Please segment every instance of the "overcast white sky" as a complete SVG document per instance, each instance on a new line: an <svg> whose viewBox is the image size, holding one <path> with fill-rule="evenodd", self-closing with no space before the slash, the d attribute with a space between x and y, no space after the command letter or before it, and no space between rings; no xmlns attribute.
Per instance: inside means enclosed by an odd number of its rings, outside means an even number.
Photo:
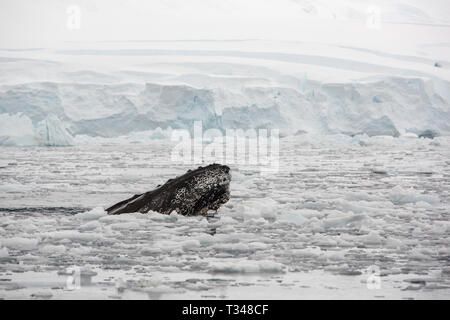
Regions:
<svg viewBox="0 0 450 320"><path fill-rule="evenodd" d="M252 38L286 40L310 40L316 36L335 30L334 24L350 22L362 27L368 15L367 10L374 4L381 9L381 22L450 24L450 1L446 0L402 0L394 1L380 0L376 1L362 0L323 0L317 1L297 0L132 0L0 0L0 48L35 47L47 47L56 46L65 41L153 40L196 39L247 39ZM66 11L73 5L80 9L80 29L68 28L68 21L75 13ZM350 36L354 28L340 30Z"/></svg>

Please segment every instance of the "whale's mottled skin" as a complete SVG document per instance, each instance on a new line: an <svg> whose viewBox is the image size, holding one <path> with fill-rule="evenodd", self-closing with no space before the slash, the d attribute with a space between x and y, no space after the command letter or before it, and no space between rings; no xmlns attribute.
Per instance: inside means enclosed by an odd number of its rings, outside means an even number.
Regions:
<svg viewBox="0 0 450 320"><path fill-rule="evenodd" d="M128 199L120 202L105 210L112 215L117 214L137 212L146 213L151 210L164 214L169 214L173 211L183 215L204 215L210 210L217 211L221 205L227 202L230 197L230 191L229 187L231 179L230 169L227 165L213 164L205 167L200 167L194 170L189 170L186 174L169 180L163 185L154 190L139 195L135 195Z"/></svg>

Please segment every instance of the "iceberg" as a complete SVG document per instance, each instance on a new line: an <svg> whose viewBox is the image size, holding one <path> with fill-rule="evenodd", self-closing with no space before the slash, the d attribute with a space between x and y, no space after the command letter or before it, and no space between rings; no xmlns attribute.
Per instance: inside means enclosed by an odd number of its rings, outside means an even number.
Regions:
<svg viewBox="0 0 450 320"><path fill-rule="evenodd" d="M73 145L74 140L71 134L66 129L63 123L55 115L50 114L43 120L38 122L36 126L34 126L32 121L28 116L21 113L11 115L9 114L0 114L0 145L7 146L68 146Z"/></svg>
<svg viewBox="0 0 450 320"><path fill-rule="evenodd" d="M36 129L36 135L39 145L44 146L68 146L73 145L73 138L70 134L65 128L62 122L54 115L50 114L47 118L39 122Z"/></svg>
<svg viewBox="0 0 450 320"><path fill-rule="evenodd" d="M106 138L131 137L133 133L154 131L154 135L148 135L148 139L163 139L168 136L161 133L170 128L192 130L194 121L202 121L204 129L216 128L222 131L226 129L240 129L279 128L282 136L305 132L314 134L387 135L396 137L410 128L416 128L419 132L438 132L445 133L450 131L450 103L433 88L433 82L421 79L384 78L373 82L330 84L313 83L303 94L300 89L281 87L244 87L239 90L227 88L196 88L188 85L146 84L131 83L125 84L93 84L80 86L76 83L24 84L9 87L7 92L0 91L0 102L9 113L1 113L0 145L29 145L66 146L74 143L73 137L77 135ZM380 100L372 100L375 93ZM18 95L26 89L27 95ZM17 112L13 115L9 115L13 110ZM10 96L16 96L12 102Z"/></svg>

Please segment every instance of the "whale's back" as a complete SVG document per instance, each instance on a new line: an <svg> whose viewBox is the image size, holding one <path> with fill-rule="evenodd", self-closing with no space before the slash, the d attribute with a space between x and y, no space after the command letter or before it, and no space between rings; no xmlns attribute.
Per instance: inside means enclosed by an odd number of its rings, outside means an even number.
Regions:
<svg viewBox="0 0 450 320"><path fill-rule="evenodd" d="M169 180L163 185L154 190L134 196L118 203L106 209L109 215L136 212L146 213L149 211L154 211L166 214L175 211L183 215L193 215L204 214L210 210L218 210L221 205L229 200L230 194L229 185L231 180L230 167L218 164L214 164L189 171L183 175Z"/></svg>

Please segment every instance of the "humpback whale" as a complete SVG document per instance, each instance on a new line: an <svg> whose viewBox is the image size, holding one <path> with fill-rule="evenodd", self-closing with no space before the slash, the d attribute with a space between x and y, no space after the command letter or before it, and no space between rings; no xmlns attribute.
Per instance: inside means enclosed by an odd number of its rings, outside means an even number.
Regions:
<svg viewBox="0 0 450 320"><path fill-rule="evenodd" d="M146 213L150 211L155 211L164 214L170 214L173 210L179 214L188 216L195 215L203 215L212 210L217 211L221 205L227 202L230 197L230 191L229 187L231 179L230 169L228 166L217 164L212 164L205 167L200 167L194 170L189 170L183 175L169 180L164 184L151 191L141 194L135 195L106 209L107 213L112 215L119 214L137 212Z"/></svg>

